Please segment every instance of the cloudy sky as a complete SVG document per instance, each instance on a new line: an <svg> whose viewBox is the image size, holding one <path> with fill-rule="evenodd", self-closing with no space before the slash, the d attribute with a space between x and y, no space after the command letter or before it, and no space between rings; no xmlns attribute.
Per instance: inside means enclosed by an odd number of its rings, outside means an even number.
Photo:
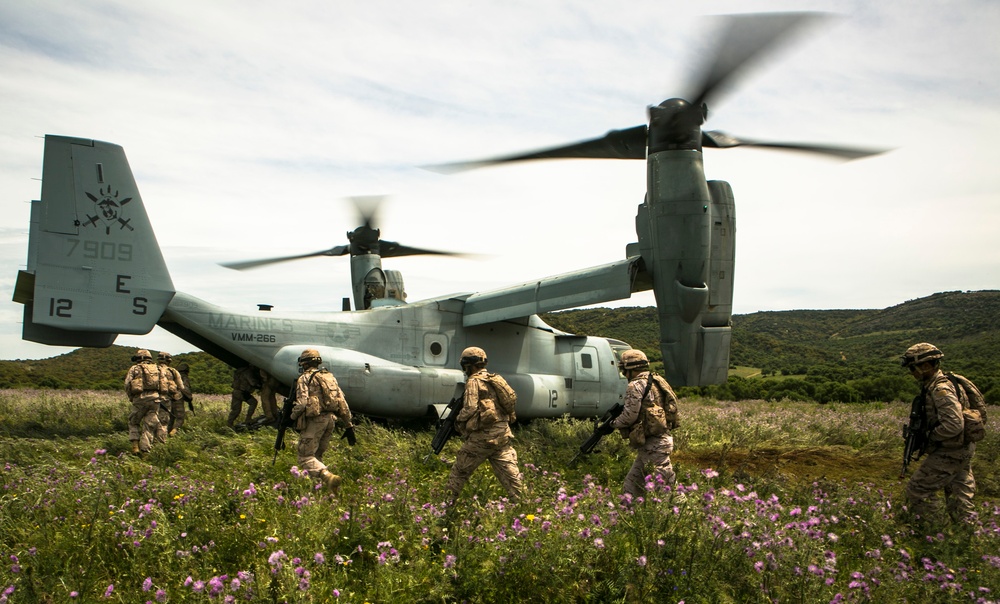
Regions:
<svg viewBox="0 0 1000 604"><path fill-rule="evenodd" d="M634 237L634 214L646 187L642 161L546 161L443 176L418 166L528 150L589 138L646 121L646 106L682 94L713 41L711 14L808 8L838 15L742 79L732 93L714 104L706 127L758 139L853 144L894 149L884 155L849 163L763 150L706 150L706 173L734 186L738 217L735 313L791 309L883 308L941 291L1000 289L1000 247L995 244L1000 208L1000 81L999 4L994 0L875 2L869 0L692 2L567 0L486 2L377 0L362 2L301 1L282 4L258 1L38 0L0 3L0 358L41 358L67 350L20 341L21 305L10 302L17 270L25 267L29 200L39 198L44 134L60 134L113 142L124 146L177 289L238 310L269 302L282 310L337 310L350 289L347 258L316 258L242 273L221 268L218 262L311 252L346 243L345 233L356 225L349 195L388 195L380 217L383 238L409 245L481 254L478 259L399 258L383 264L403 271L410 301L451 293L483 290L617 260ZM181 352L192 347L157 329L151 336L120 338L118 343ZM618 305L652 305L652 294L641 294Z"/></svg>

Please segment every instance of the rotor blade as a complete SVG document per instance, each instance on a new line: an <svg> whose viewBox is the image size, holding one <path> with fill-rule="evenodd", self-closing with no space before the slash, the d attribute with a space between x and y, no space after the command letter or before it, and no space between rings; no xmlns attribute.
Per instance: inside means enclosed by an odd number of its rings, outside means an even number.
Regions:
<svg viewBox="0 0 1000 604"><path fill-rule="evenodd" d="M349 246L337 246L328 250L305 254L282 257L278 257L236 262L224 263L220 263L221 266L235 270L246 270L272 264L311 257L326 256L340 256L348 254L350 250Z"/></svg>
<svg viewBox="0 0 1000 604"><path fill-rule="evenodd" d="M396 242L381 240L379 244L380 254L381 257L396 257L416 255L436 255L471 258L477 255L471 254L418 248L402 245Z"/></svg>
<svg viewBox="0 0 1000 604"><path fill-rule="evenodd" d="M582 141L564 146L554 147L531 152L473 161L424 166L425 169L446 174L506 163L542 159L560 159L583 158L606 159L642 159L646 158L647 125L641 125L636 127L610 131L602 137Z"/></svg>
<svg viewBox="0 0 1000 604"><path fill-rule="evenodd" d="M711 97L718 94L751 62L759 59L790 33L808 22L817 20L825 15L821 13L799 12L783 13L760 13L722 16L718 18L722 24L717 34L720 40L716 49L705 65L688 100L694 105L710 104Z"/></svg>
<svg viewBox="0 0 1000 604"><path fill-rule="evenodd" d="M849 160L862 158L880 154L889 151L889 149L863 148L821 144L772 142L747 139L741 139L720 131L706 131L702 133L702 147L711 148L731 148L743 146L753 146L779 150L814 153Z"/></svg>

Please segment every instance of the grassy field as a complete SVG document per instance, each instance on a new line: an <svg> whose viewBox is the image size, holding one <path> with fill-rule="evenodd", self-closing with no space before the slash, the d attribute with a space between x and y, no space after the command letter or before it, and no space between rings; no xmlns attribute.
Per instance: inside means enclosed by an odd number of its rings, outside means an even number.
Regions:
<svg viewBox="0 0 1000 604"><path fill-rule="evenodd" d="M978 524L969 528L942 523L932 530L916 530L908 521L902 496L900 427L908 410L902 405L852 405L684 400L674 462L680 480L674 489L654 483L645 501L629 502L621 496L621 483L634 456L616 434L604 438L596 453L569 465L578 445L591 433L591 422L565 419L532 422L516 429L516 446L530 496L525 503L511 505L486 465L476 472L455 509L446 509L443 485L459 441L449 442L440 458L428 456L432 434L428 427L360 422L356 448L336 439L324 460L346 480L337 498L319 490L295 468L294 437L272 466L274 430L235 434L224 426L228 400L223 396L200 397L184 431L142 458L130 455L125 422L130 407L114 393L0 390L0 557L0 602L541 602L992 602L1000 591L1000 438L991 431L976 454Z"/></svg>

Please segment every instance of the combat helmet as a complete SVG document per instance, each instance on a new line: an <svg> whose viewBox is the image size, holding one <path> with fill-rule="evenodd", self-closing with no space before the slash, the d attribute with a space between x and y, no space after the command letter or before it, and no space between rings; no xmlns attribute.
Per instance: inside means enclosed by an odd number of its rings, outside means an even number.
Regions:
<svg viewBox="0 0 1000 604"><path fill-rule="evenodd" d="M481 364L486 366L487 362L487 356L484 350L478 347L467 347L462 353L460 364L463 368L467 366L472 366Z"/></svg>
<svg viewBox="0 0 1000 604"><path fill-rule="evenodd" d="M648 368L649 362L647 357L643 351L635 349L630 349L621 353L619 366L620 370L624 371Z"/></svg>
<svg viewBox="0 0 1000 604"><path fill-rule="evenodd" d="M929 361L934 361L943 358L943 353L936 347L929 343L923 342L914 345L908 348L901 358L901 363L904 368L908 368L914 365Z"/></svg>
<svg viewBox="0 0 1000 604"><path fill-rule="evenodd" d="M152 355L148 350L144 349L138 349L133 357L133 362L139 362L152 361Z"/></svg>
<svg viewBox="0 0 1000 604"><path fill-rule="evenodd" d="M157 356L157 360L168 365L172 362L172 355L166 352L160 351Z"/></svg>
<svg viewBox="0 0 1000 604"><path fill-rule="evenodd" d="M318 364L322 362L322 358L318 350L309 348L302 351L298 358L298 364L301 365L311 364L313 363Z"/></svg>

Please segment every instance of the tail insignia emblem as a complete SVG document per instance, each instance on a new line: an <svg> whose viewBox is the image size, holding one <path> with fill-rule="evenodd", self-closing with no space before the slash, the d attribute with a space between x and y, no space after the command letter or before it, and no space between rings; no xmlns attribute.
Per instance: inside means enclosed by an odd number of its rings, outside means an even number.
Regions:
<svg viewBox="0 0 1000 604"><path fill-rule="evenodd" d="M82 225L98 227L99 222L105 227L106 234L110 234L111 228L118 225L120 230L127 229L131 231L135 229L129 224L131 219L126 219L123 215L122 209L133 199L129 197L119 200L119 191L115 190L112 194L112 189L110 185L106 188L100 187L98 196L86 191L86 196L94 202L94 215L87 215L87 221Z"/></svg>

